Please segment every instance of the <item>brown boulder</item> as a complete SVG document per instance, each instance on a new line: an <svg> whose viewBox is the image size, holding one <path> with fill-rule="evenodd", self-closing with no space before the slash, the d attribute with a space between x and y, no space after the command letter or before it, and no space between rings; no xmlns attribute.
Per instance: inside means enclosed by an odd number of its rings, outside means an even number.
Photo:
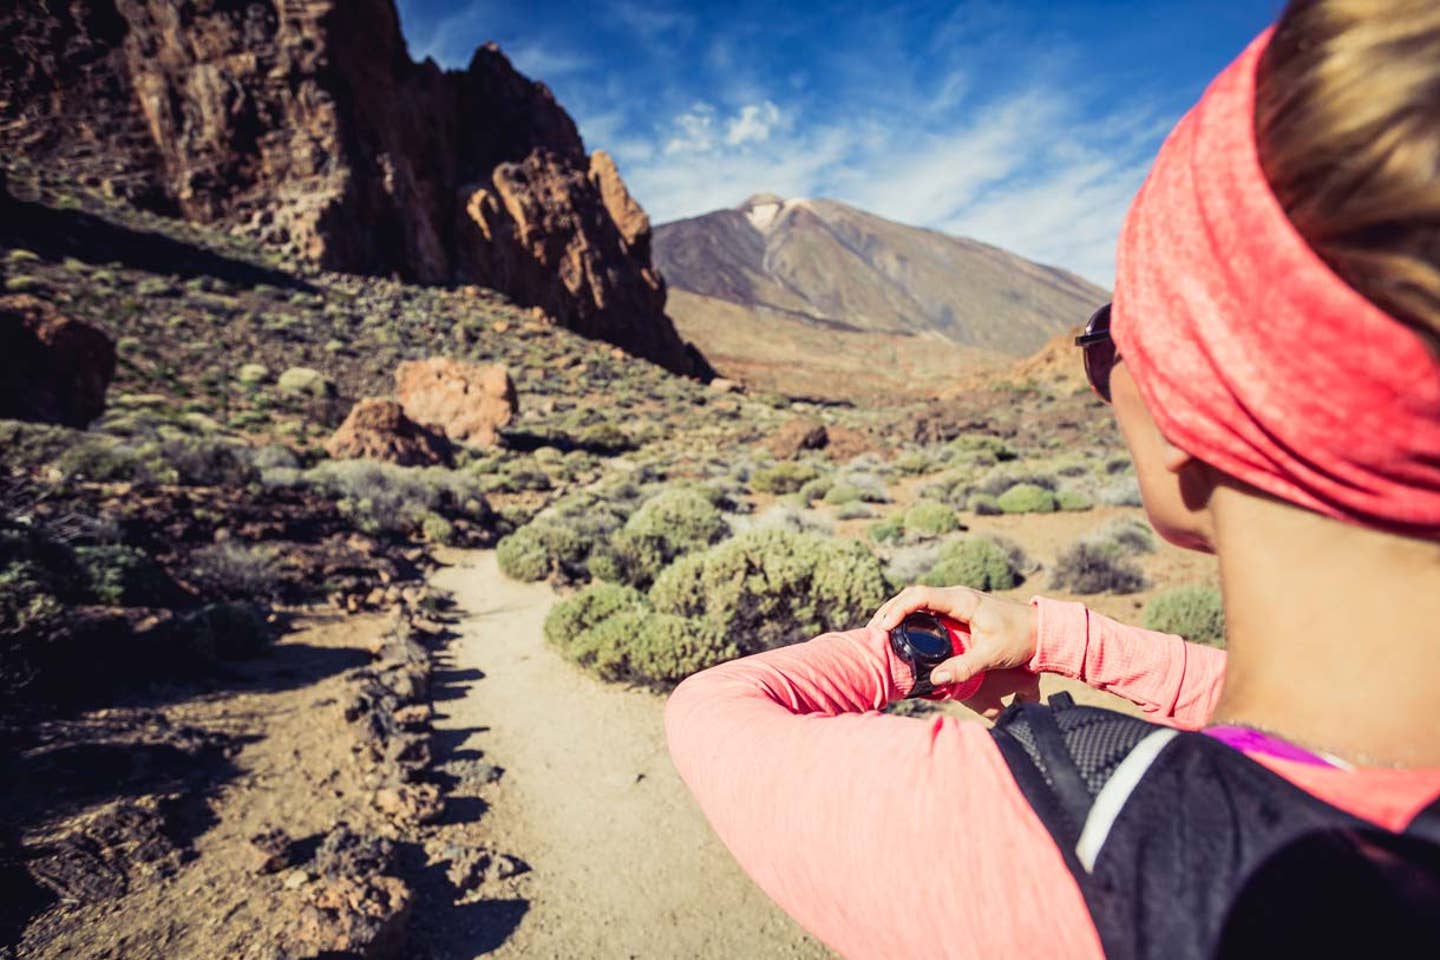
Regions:
<svg viewBox="0 0 1440 960"><path fill-rule="evenodd" d="M106 392L116 370L115 347L107 335L88 324L65 317L50 303L33 296L23 294L0 297L0 417L47 422L82 428L104 412Z"/></svg>
<svg viewBox="0 0 1440 960"><path fill-rule="evenodd" d="M401 405L393 400L372 397L360 400L352 409L346 419L324 446L328 455L335 459L351 459L368 458L406 466L448 465L452 463L450 443L444 437L407 417Z"/></svg>
<svg viewBox="0 0 1440 960"><path fill-rule="evenodd" d="M453 441L476 446L493 446L499 439L499 429L512 423L518 407L516 391L504 365L480 365L443 358L403 362L396 370L396 396L410 418L434 425Z"/></svg>
<svg viewBox="0 0 1440 960"><path fill-rule="evenodd" d="M765 442L765 445L777 459L793 459L803 451L824 449L829 441L829 435L825 425L817 421L801 419L794 419L785 424Z"/></svg>
<svg viewBox="0 0 1440 960"><path fill-rule="evenodd" d="M865 432L848 427L834 426L827 430L828 439L825 449L826 458L836 462L843 462L865 453L880 452L873 438Z"/></svg>

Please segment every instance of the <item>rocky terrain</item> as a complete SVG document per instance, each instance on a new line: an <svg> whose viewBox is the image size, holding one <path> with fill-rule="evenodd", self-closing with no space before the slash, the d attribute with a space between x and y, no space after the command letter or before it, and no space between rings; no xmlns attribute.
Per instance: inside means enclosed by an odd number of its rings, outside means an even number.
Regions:
<svg viewBox="0 0 1440 960"><path fill-rule="evenodd" d="M655 259L671 288L671 311L682 334L696 343L723 374L788 392L851 400L900 395L913 400L933 395L974 372L997 369L1040 348L1048 338L1083 321L1109 294L1065 271L1036 264L989 245L896 223L829 199L785 199L769 194L752 197L736 208L660 225L655 232Z"/></svg>
<svg viewBox="0 0 1440 960"><path fill-rule="evenodd" d="M609 341L679 372L704 375L708 368L665 318L665 286L650 260L650 224L605 153L588 154L573 123L545 86L522 77L495 46L480 47L463 72L409 60L393 0L294 0L281 4L176 4L160 0L98 0L81 4L19 0L0 15L0 150L67 170L78 181L143 208L253 237L323 268L430 283L482 283L584 334Z"/></svg>

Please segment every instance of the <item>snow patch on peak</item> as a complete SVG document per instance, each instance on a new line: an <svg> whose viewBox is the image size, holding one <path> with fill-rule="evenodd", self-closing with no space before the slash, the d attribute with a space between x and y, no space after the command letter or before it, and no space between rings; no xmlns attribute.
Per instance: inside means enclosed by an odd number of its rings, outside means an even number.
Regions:
<svg viewBox="0 0 1440 960"><path fill-rule="evenodd" d="M764 203L749 207L746 214L749 221L755 229L762 233L767 233L783 207L783 203Z"/></svg>
<svg viewBox="0 0 1440 960"><path fill-rule="evenodd" d="M783 213L794 207L806 205L803 199L787 200L773 194L758 194L749 198L740 207L753 227L762 234L768 233Z"/></svg>

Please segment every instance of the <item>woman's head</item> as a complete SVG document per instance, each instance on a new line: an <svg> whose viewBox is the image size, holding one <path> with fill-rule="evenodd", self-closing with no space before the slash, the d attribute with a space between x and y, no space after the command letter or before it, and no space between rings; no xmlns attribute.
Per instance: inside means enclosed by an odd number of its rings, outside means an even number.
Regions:
<svg viewBox="0 0 1440 960"><path fill-rule="evenodd" d="M1392 317L1422 333L1440 356L1440 3L1429 0L1294 0L1283 14L1258 66L1255 105L1256 146L1265 177L1297 232L1337 275Z"/></svg>
<svg viewBox="0 0 1440 960"><path fill-rule="evenodd" d="M1112 331L1124 359L1113 374L1117 415L1136 459L1145 500L1158 529L1175 542L1203 548L1210 542L1205 504L1217 483L1255 490L1338 520L1440 538L1440 236L1440 9L1430 0L1306 0L1291 4L1273 31L1261 36L1215 83L1168 139L1126 222L1120 248Z"/></svg>

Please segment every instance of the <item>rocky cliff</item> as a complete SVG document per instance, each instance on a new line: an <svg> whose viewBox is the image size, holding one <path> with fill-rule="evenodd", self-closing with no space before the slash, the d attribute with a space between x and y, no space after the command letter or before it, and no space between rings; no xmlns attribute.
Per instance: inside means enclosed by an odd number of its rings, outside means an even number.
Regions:
<svg viewBox="0 0 1440 960"><path fill-rule="evenodd" d="M148 208L249 233L328 269L386 275L426 283L479 283L501 290L523 305L540 307L573 330L612 342L679 372L705 373L704 361L682 341L664 313L665 286L650 261L650 224L604 152L588 155L575 126L547 88L520 75L493 44L479 48L464 71L443 71L430 60L416 65L407 53L393 0L19 0L0 11L0 149L64 167L88 183Z"/></svg>

